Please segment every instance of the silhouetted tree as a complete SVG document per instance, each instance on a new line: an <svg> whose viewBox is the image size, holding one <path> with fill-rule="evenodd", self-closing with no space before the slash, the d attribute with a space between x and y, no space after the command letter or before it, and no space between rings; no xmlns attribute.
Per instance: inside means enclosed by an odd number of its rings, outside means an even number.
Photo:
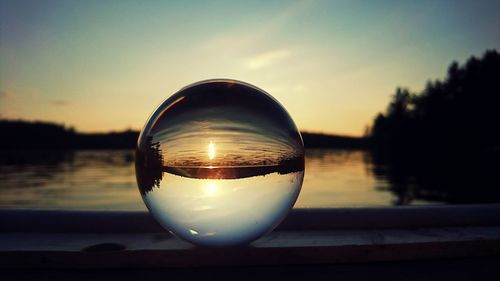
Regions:
<svg viewBox="0 0 500 281"><path fill-rule="evenodd" d="M149 135L146 139L146 144L144 149L140 148L136 149L136 174L140 191L143 195L151 191L155 187L159 187L160 183L163 178L163 155L160 146L160 142L153 142L153 137Z"/></svg>
<svg viewBox="0 0 500 281"><path fill-rule="evenodd" d="M375 118L371 136L374 146L374 160L387 165L388 176L399 182L408 181L401 178L412 176L421 189L414 192L417 197L434 198L447 201L464 202L476 197L477 201L500 201L500 181L494 176L500 168L500 130L498 125L500 117L500 55L496 50L486 51L481 59L471 57L462 67L455 61L449 66L446 78L442 81L428 82L426 87L420 94L413 94L405 89L398 88L385 113L381 113Z"/></svg>

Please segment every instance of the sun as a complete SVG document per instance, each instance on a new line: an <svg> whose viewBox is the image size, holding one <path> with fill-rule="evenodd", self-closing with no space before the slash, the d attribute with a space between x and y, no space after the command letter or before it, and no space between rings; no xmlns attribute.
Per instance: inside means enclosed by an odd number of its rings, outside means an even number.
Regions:
<svg viewBox="0 0 500 281"><path fill-rule="evenodd" d="M209 182L211 183L207 183L207 185L205 187L205 194L208 196L214 196L216 195L218 190L217 185L213 182Z"/></svg>
<svg viewBox="0 0 500 281"><path fill-rule="evenodd" d="M214 159L215 155L215 146L213 142L211 141L210 141L208 149L208 155L210 160Z"/></svg>

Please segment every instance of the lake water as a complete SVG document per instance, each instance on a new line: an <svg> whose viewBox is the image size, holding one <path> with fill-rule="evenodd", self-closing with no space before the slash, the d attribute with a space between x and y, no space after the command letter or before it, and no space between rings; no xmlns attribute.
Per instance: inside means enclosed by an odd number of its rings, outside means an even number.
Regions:
<svg viewBox="0 0 500 281"><path fill-rule="evenodd" d="M57 151L29 152L25 151L17 153L8 152L0 153L0 208L29 208L85 210L146 210L136 183L134 160L134 152L130 150L116 151L82 151L65 152ZM306 168L303 186L294 208L320 208L381 206L431 204L444 204L440 199L423 199L415 189L413 185L402 192L400 186L384 172L386 167L379 164L375 165L370 154L364 151L332 150L323 150L315 149L306 151Z"/></svg>

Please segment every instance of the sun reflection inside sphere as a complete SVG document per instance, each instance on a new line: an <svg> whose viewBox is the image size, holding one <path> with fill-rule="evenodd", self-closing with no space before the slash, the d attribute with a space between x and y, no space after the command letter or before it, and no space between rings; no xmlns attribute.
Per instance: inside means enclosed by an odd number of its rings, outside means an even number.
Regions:
<svg viewBox="0 0 500 281"><path fill-rule="evenodd" d="M208 155L210 160L213 160L215 156L215 146L213 142L211 140L209 144Z"/></svg>

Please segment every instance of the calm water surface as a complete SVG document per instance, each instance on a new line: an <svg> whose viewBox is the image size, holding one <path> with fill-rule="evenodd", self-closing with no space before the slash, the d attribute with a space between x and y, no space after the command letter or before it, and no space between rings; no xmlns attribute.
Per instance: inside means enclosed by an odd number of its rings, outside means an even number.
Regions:
<svg viewBox="0 0 500 281"><path fill-rule="evenodd" d="M52 151L12 153L1 153L0 172L0 208L28 208L118 210L146 210L136 183L133 151L125 150L123 151L74 151L68 152ZM306 172L301 192L294 208L364 207L369 206L392 206L401 202L401 194L394 191L394 184L384 175L384 167L374 165L368 152L339 150L306 150ZM428 201L411 197L404 200L406 205L425 204L441 204L439 200Z"/></svg>

